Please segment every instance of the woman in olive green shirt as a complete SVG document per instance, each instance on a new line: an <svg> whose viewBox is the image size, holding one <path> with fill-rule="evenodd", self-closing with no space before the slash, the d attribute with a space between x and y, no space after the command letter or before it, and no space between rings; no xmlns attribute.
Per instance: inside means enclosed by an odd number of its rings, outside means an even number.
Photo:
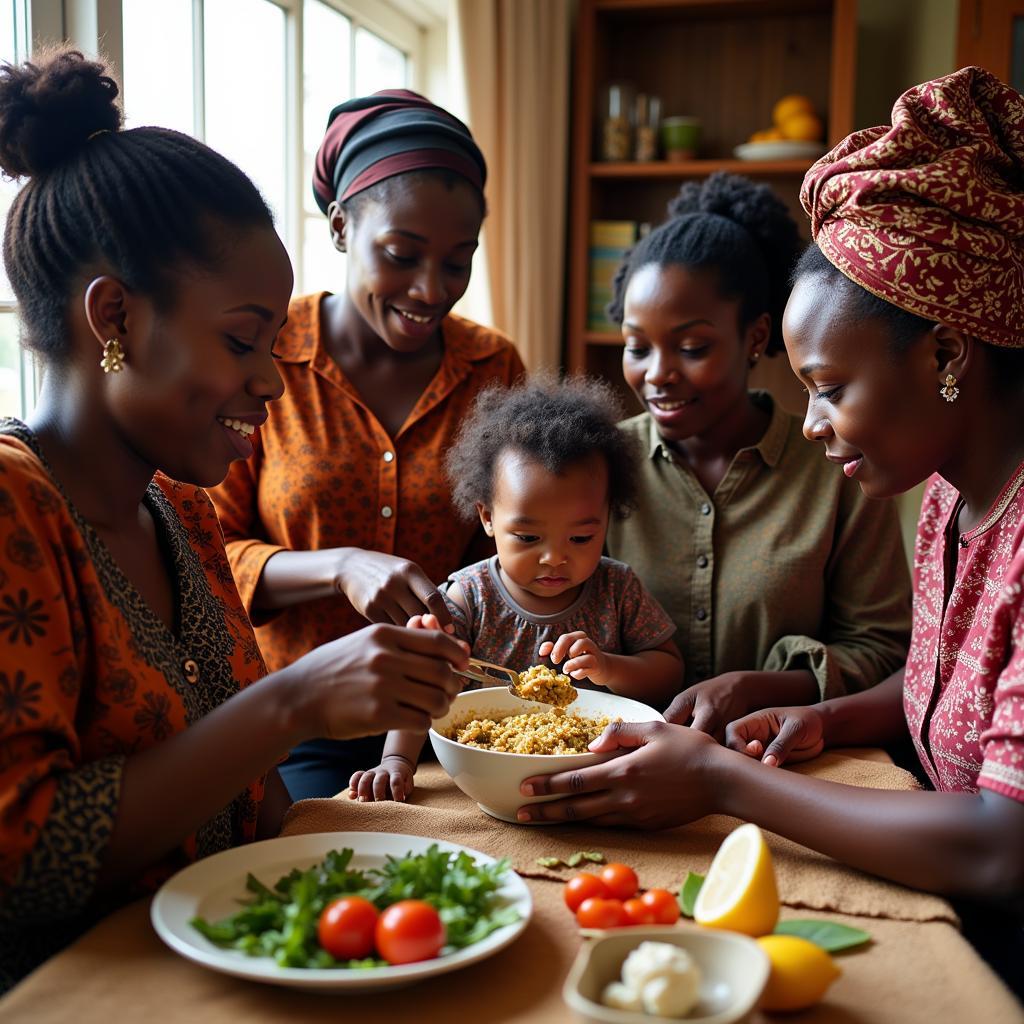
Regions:
<svg viewBox="0 0 1024 1024"><path fill-rule="evenodd" d="M631 565L676 623L687 687L669 707L667 718L721 736L727 723L761 707L807 703L874 686L904 663L910 630L910 583L894 504L864 498L859 487L802 435L800 419L783 411L766 393L748 391L748 373L760 358L782 350L781 315L789 290L788 275L801 246L795 222L769 187L719 173L702 184L686 184L669 208L670 218L637 245L617 273L610 314L623 325L623 374L647 410L623 425L641 449L639 509L608 529L608 554Z"/></svg>

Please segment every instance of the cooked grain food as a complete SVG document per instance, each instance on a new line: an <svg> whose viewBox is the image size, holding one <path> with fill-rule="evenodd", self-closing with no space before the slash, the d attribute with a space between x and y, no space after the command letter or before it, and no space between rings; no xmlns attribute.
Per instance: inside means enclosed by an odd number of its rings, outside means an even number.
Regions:
<svg viewBox="0 0 1024 1024"><path fill-rule="evenodd" d="M535 665L520 674L517 691L522 697L558 707L565 707L575 701L578 694L569 676L556 672L544 665Z"/></svg>
<svg viewBox="0 0 1024 1024"><path fill-rule="evenodd" d="M550 711L514 715L502 718L475 718L453 726L445 733L446 737L469 746L507 753L554 755L587 752L589 744L613 721L608 717L592 717L569 713L557 708Z"/></svg>

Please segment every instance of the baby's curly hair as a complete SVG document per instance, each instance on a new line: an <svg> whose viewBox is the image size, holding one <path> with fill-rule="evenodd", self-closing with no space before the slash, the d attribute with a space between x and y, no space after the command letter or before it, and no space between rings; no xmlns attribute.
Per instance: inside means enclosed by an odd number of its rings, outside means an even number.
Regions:
<svg viewBox="0 0 1024 1024"><path fill-rule="evenodd" d="M632 440L616 426L623 413L613 387L595 378L575 376L560 380L555 375L538 375L510 389L496 384L480 392L445 461L455 508L467 522L477 517L477 503L489 508L493 502L495 468L502 453L512 448L557 474L597 452L604 456L608 467L609 504L612 515L624 519L635 505L637 482L637 453Z"/></svg>

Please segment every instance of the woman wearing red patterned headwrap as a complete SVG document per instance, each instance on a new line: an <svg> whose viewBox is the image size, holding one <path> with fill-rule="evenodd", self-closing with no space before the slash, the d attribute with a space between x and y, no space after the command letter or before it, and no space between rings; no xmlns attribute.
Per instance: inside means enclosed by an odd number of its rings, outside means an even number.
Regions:
<svg viewBox="0 0 1024 1024"><path fill-rule="evenodd" d="M326 640L353 632L370 621L404 624L411 615L428 612L451 621L434 583L475 558L476 531L463 524L452 508L443 471L444 454L475 395L490 382L510 383L524 372L518 354L505 336L450 313L467 288L484 212L485 161L464 123L412 91L389 90L343 103L333 110L316 161L312 188L337 250L347 255L344 288L294 299L275 349L286 388L254 442L253 457L234 465L223 484L211 492L224 528L229 562L270 670L288 665ZM281 772L294 798L332 795L346 787L353 771L378 763L384 736L354 741L314 741L295 751Z"/></svg>
<svg viewBox="0 0 1024 1024"><path fill-rule="evenodd" d="M855 133L810 169L801 194L815 241L798 265L783 327L789 359L809 394L803 433L870 497L894 496L928 478L914 557L913 634L906 667L870 690L813 705L756 712L729 727L729 750L695 731L664 724L612 726L594 748L637 747L633 773L616 760L577 772L525 780L526 793L573 793L566 799L522 808L524 821L584 817L656 827L678 824L715 812L737 815L853 865L917 888L1020 907L1024 891L1024 98L978 67L909 90L893 107L893 125ZM910 735L932 792L865 791L771 770L771 766L814 757L826 746L883 745ZM1002 940L1024 951L1020 923L1006 925ZM1007 978L1021 984L1019 958Z"/></svg>

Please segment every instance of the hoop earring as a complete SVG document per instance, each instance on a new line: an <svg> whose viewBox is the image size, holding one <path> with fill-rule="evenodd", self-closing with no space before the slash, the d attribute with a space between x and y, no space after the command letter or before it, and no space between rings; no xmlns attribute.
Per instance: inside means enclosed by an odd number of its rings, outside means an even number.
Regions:
<svg viewBox="0 0 1024 1024"><path fill-rule="evenodd" d="M944 384L940 389L939 394L949 403L955 402L960 392L960 388L956 387L957 379L953 374L947 374Z"/></svg>
<svg viewBox="0 0 1024 1024"><path fill-rule="evenodd" d="M124 352L119 341L116 337L107 340L103 348L103 357L100 364L105 374L122 372L124 364Z"/></svg>

